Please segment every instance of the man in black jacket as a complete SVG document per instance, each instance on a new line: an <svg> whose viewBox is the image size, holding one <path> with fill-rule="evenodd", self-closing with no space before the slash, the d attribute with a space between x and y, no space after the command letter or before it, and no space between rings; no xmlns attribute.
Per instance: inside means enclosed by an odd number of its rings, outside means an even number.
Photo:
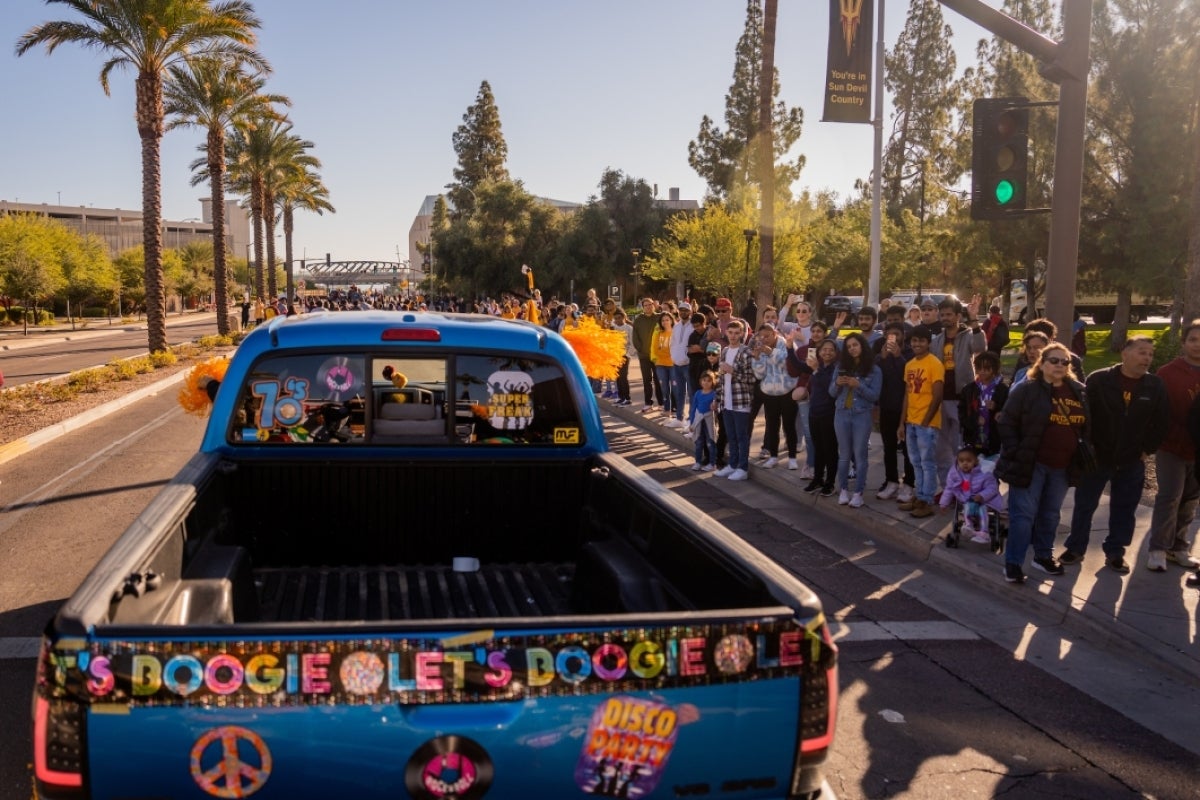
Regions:
<svg viewBox="0 0 1200 800"><path fill-rule="evenodd" d="M1132 541L1136 510L1142 495L1145 475L1145 456L1155 453L1165 436L1170 410L1162 380L1148 371L1153 358L1154 344L1150 337L1136 336L1125 340L1120 363L1110 368L1095 371L1086 379L1086 389L1092 418L1091 440L1100 469L1082 476L1075 492L1071 530L1059 561L1065 565L1079 564L1088 546L1093 515L1106 485L1110 486L1110 516L1109 531L1103 545L1107 566L1122 574L1130 572L1123 554Z"/></svg>

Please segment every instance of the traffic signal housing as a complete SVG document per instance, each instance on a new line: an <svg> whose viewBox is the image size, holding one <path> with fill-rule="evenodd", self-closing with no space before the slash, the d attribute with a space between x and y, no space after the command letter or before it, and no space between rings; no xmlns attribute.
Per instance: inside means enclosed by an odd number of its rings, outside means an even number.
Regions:
<svg viewBox="0 0 1200 800"><path fill-rule="evenodd" d="M972 176L971 218L978 220L994 220L1007 218L1027 209L1028 165L1028 128L1029 116L1028 101L1026 97L977 98L973 105Z"/></svg>

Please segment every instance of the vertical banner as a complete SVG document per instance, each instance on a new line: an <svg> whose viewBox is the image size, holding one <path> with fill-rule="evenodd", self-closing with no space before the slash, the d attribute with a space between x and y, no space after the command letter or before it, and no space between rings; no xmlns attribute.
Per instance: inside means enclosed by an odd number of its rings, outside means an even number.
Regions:
<svg viewBox="0 0 1200 800"><path fill-rule="evenodd" d="M830 19L823 122L870 123L870 108L874 13L872 0L830 0Z"/></svg>

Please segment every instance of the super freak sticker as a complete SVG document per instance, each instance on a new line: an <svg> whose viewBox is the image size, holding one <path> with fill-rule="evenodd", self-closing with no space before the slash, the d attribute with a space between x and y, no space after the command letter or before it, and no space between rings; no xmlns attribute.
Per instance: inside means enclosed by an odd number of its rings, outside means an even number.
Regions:
<svg viewBox="0 0 1200 800"><path fill-rule="evenodd" d="M680 721L678 713L671 706L650 699L619 695L608 699L595 710L585 737L583 749L575 769L575 781L583 791L600 796L630 798L638 798L650 793L658 784L674 746Z"/></svg>

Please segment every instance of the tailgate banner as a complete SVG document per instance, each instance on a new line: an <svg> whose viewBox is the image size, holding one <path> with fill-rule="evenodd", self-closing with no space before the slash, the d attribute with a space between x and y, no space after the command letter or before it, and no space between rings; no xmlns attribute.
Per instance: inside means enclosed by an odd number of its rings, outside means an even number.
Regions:
<svg viewBox="0 0 1200 800"><path fill-rule="evenodd" d="M451 647L441 638L374 638L354 640L200 641L105 642L84 651L51 651L51 694L70 694L87 703L147 706L198 704L248 706L466 703L507 701L544 696L594 694L699 686L797 676L805 662L806 645L815 659L820 643L818 631L808 632L792 620L516 636L485 636L477 643Z"/></svg>

